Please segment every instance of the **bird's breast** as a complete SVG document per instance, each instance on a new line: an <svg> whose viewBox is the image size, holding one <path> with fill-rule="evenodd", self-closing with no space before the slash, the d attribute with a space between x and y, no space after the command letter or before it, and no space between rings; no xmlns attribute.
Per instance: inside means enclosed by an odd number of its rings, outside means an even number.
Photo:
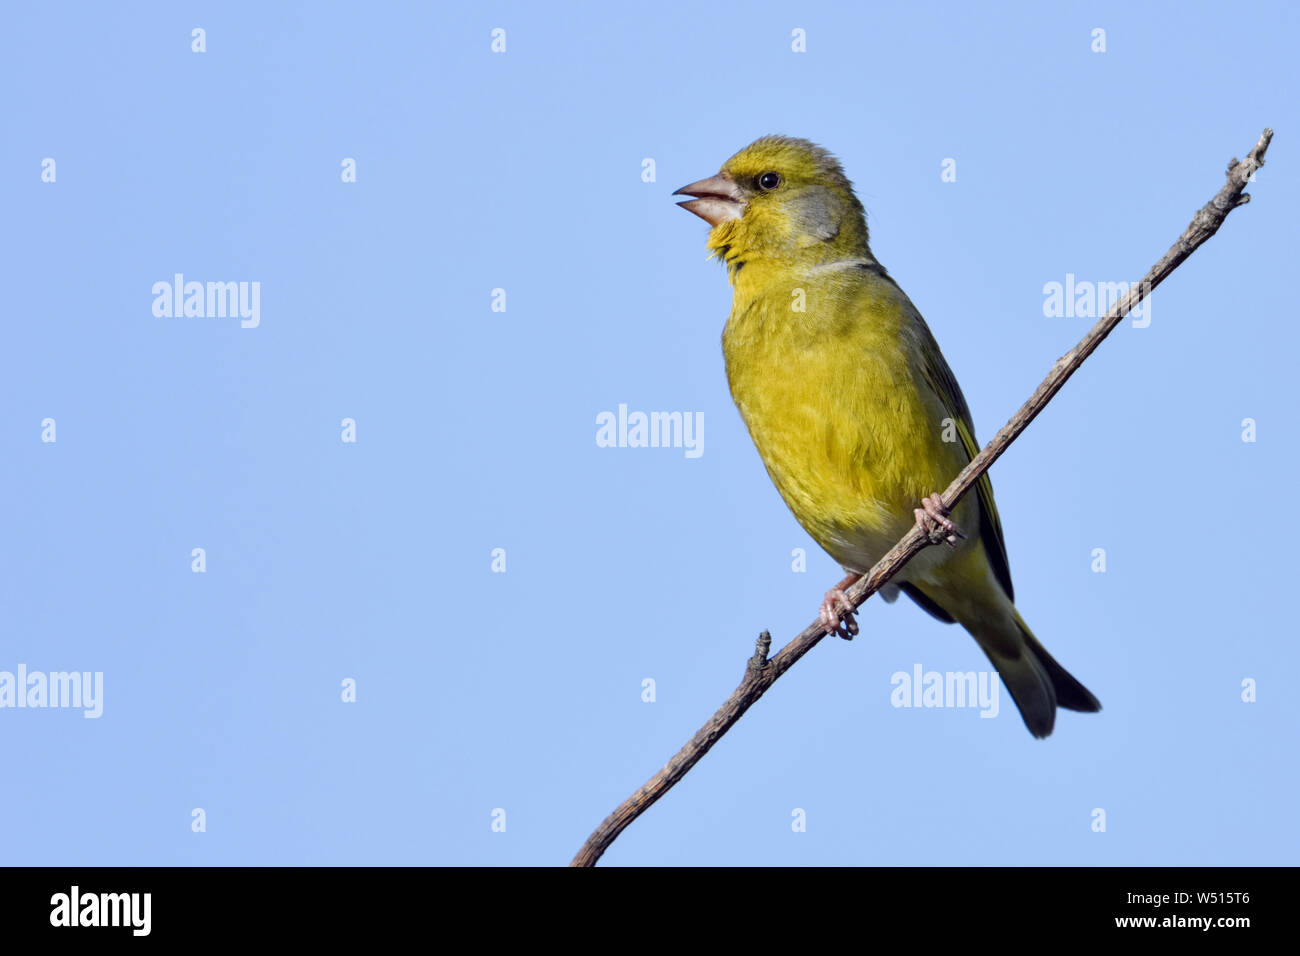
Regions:
<svg viewBox="0 0 1300 956"><path fill-rule="evenodd" d="M942 489L951 477L941 478L936 458L952 451L934 448L940 418L919 388L899 334L900 318L892 299L882 296L807 296L805 313L790 310L792 298L776 294L735 307L722 339L731 392L773 482L801 525L840 563L858 570L882 556L914 523L912 511L923 496ZM819 307L833 314L810 311Z"/></svg>

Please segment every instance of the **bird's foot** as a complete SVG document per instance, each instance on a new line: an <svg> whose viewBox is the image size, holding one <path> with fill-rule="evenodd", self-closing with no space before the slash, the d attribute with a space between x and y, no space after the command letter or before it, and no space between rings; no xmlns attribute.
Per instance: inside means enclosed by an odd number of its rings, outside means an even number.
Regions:
<svg viewBox="0 0 1300 956"><path fill-rule="evenodd" d="M846 640L851 640L860 632L855 616L855 611L847 596L845 589L858 581L862 575L850 574L826 593L819 612L819 620L829 635L837 635Z"/></svg>
<svg viewBox="0 0 1300 956"><path fill-rule="evenodd" d="M967 537L949 518L950 510L943 504L941 496L937 493L922 499L922 508L913 509L916 523L932 544L946 543L954 548L959 540Z"/></svg>

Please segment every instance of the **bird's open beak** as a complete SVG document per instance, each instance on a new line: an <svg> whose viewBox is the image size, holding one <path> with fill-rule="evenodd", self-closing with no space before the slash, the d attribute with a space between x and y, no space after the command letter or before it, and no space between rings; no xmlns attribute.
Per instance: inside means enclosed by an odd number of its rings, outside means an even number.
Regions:
<svg viewBox="0 0 1300 956"><path fill-rule="evenodd" d="M677 190L672 194L697 197L690 200L679 202L680 207L700 217L713 226L729 220L740 218L746 205L746 199L743 190L726 174L720 173L712 177L695 182Z"/></svg>

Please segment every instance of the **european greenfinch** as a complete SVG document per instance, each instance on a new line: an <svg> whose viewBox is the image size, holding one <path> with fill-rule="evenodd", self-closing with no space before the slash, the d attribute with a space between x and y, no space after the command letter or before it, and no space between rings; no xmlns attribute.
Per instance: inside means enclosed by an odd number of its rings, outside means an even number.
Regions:
<svg viewBox="0 0 1300 956"><path fill-rule="evenodd" d="M1002 531L987 473L950 515L935 490L944 488L979 450L966 400L921 314L870 251L865 213L839 163L829 152L805 140L768 135L728 159L718 174L675 191L693 198L678 204L711 224L707 248L725 264L733 290L733 306L722 337L729 389L772 480L799 523L849 575L826 593L819 617L827 632L850 638L858 629L844 590L868 570L916 523L940 546L923 549L881 591L892 602L900 590L940 621L959 623L974 637L1005 683L1032 735L1043 738L1053 731L1057 707L1090 712L1101 709L1097 699L1044 649L1017 612Z"/></svg>

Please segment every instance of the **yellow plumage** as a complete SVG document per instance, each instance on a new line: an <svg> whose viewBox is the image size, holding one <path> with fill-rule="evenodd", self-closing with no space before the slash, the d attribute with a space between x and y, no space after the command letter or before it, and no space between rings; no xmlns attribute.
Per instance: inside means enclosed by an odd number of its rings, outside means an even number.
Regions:
<svg viewBox="0 0 1300 956"><path fill-rule="evenodd" d="M680 204L713 224L708 247L726 264L734 289L733 308L722 337L730 390L771 478L799 522L849 573L863 574L911 528L922 499L944 488L978 450L966 402L928 327L912 303L871 254L864 213L837 161L828 152L803 140L766 136L729 159L718 175L678 191L698 198ZM1040 737L1051 733L1057 705L1078 710L1099 710L1098 701L1043 650L1015 611L1008 563L990 483L986 475L950 516L966 536L952 548L931 546L913 558L893 582L935 617L961 623L974 636L1003 677L1031 732Z"/></svg>

